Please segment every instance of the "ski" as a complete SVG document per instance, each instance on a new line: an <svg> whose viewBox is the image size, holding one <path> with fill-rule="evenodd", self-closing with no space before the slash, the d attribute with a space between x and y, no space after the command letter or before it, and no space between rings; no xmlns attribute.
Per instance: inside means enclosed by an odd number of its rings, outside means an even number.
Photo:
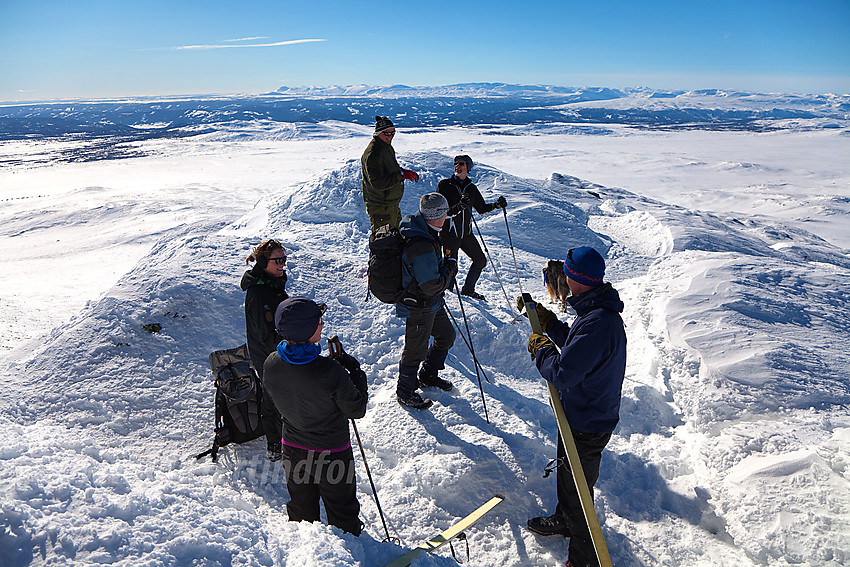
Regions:
<svg viewBox="0 0 850 567"><path fill-rule="evenodd" d="M406 554L387 564L385 567L407 567L417 557L424 552L432 553L458 536L471 526L490 510L503 501L504 496L496 495L483 505L435 537L425 542L416 548Z"/></svg>
<svg viewBox="0 0 850 567"><path fill-rule="evenodd" d="M550 396L550 404L555 414L561 438L563 441L573 478L579 497L595 550L601 567L611 567L612 564L593 503L569 424L560 400L560 396L556 388L547 380ZM522 298L533 332L543 335L545 334L537 317L536 304L529 293L523 293Z"/></svg>

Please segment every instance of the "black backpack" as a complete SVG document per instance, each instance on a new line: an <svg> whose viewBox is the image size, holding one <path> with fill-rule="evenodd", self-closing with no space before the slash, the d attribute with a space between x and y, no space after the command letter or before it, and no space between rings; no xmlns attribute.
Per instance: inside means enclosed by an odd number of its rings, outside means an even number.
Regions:
<svg viewBox="0 0 850 567"><path fill-rule="evenodd" d="M216 351L210 354L209 359L212 372L215 379L215 433L212 448L196 456L196 460L208 455L212 455L212 461L216 463L218 448L231 443L242 443L255 439L264 435L261 419L262 386L248 356L247 347L245 344L235 348Z"/></svg>
<svg viewBox="0 0 850 567"><path fill-rule="evenodd" d="M396 227L388 224L381 227L371 234L369 241L369 258L367 274L368 280L367 300L370 293L382 302L393 304L401 302L408 290L402 285L402 254L405 244L405 239Z"/></svg>

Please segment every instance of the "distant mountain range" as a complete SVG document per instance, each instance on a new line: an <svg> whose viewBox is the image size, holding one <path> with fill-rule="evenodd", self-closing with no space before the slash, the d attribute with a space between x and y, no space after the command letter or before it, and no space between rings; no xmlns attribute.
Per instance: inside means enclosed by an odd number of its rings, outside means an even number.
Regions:
<svg viewBox="0 0 850 567"><path fill-rule="evenodd" d="M100 139L113 136L123 141L165 137L189 136L226 128L236 123L264 121L294 123L347 122L371 126L375 114L387 115L406 128L428 128L446 126L555 124L615 124L644 128L688 128L744 130L850 128L850 95L765 94L715 90L683 91L663 91L647 89L574 88L542 85L515 85L500 83L471 83L442 86L411 87L404 85L382 86L282 87L273 92L259 95L179 97L152 97L108 100L43 102L0 106L0 140L67 137Z"/></svg>

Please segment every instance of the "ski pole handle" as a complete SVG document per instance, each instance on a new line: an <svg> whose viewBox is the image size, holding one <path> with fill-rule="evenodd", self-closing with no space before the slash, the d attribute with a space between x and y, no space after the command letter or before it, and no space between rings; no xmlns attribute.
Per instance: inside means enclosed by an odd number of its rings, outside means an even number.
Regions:
<svg viewBox="0 0 850 567"><path fill-rule="evenodd" d="M332 338L327 339L329 352L331 358L338 359L343 351L340 340L336 334Z"/></svg>

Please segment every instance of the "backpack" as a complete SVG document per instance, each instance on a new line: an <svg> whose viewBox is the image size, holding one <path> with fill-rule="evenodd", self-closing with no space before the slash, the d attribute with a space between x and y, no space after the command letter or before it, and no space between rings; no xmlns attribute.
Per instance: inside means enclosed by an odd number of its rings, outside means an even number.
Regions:
<svg viewBox="0 0 850 567"><path fill-rule="evenodd" d="M211 368L215 381L215 424L213 444L212 448L195 456L196 460L210 454L216 463L218 448L231 443L242 443L255 439L264 435L261 418L262 385L248 355L247 346L244 344L235 348L216 351L210 354L209 359Z"/></svg>
<svg viewBox="0 0 850 567"><path fill-rule="evenodd" d="M369 257L367 273L368 282L367 301L370 293L382 302L392 304L399 303L409 290L402 285L402 272L403 268L402 255L405 244L405 239L396 227L389 224L379 228L369 236Z"/></svg>

